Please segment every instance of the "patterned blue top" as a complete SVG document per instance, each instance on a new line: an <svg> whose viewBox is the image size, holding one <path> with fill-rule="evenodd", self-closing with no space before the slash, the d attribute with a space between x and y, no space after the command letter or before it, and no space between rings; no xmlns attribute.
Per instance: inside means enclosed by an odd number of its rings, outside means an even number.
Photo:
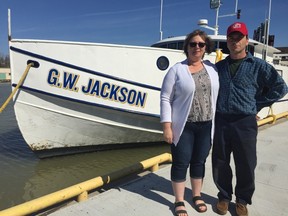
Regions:
<svg viewBox="0 0 288 216"><path fill-rule="evenodd" d="M220 87L217 104L217 112L225 114L245 114L249 115L256 114L264 107L269 106L287 94L288 90L287 84L285 82L273 66L263 60L252 56L249 52L240 65L234 77L231 77L229 69L229 56L216 64L218 71Z"/></svg>

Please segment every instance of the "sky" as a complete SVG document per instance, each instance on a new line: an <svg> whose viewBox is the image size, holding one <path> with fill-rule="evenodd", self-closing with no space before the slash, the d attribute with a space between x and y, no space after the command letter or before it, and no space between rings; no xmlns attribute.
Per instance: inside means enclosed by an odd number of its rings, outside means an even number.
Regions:
<svg viewBox="0 0 288 216"><path fill-rule="evenodd" d="M161 0L145 0L143 1L135 0L59 0L0 0L0 55L7 55L9 51L8 44L8 7L11 11L11 24L12 38L17 39L31 39L72 41L106 43L148 46L160 40L160 10ZM163 38L186 35L192 31L199 28L206 31L209 35L215 32L197 25L199 19L207 19L209 26L214 27L216 22L216 9L210 9L210 0L163 0L162 26ZM269 11L269 0L238 0L238 9L241 9L241 16L239 20L234 16L226 16L218 18L219 34L225 34L228 26L236 21L245 22L248 28L250 37L253 37L254 30L263 22L268 19ZM270 34L275 36L275 47L288 47L288 0L271 0ZM237 0L221 0L222 4L219 11L220 16L231 14L235 13L235 7Z"/></svg>

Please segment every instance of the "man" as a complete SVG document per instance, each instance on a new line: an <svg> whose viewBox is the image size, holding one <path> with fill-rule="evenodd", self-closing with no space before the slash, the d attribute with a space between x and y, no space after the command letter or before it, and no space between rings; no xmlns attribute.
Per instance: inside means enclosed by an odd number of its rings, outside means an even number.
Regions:
<svg viewBox="0 0 288 216"><path fill-rule="evenodd" d="M255 188L255 170L257 161L256 154L256 143L258 128L257 126L256 115L263 107L269 106L284 96L288 92L287 85L275 69L275 68L263 60L252 56L249 52L245 52L248 44L248 31L245 24L241 22L236 22L228 27L227 32L227 45L230 52L229 56L216 64L219 74L220 88L218 97L215 124L215 133L212 156L213 176L214 181L219 191L218 195L217 212L222 215L226 214L233 194L232 177L232 170L230 166L230 157L233 152L236 174L236 184L235 188L236 204L236 211L238 216L243 216L248 215L247 204L252 204L252 198Z"/></svg>

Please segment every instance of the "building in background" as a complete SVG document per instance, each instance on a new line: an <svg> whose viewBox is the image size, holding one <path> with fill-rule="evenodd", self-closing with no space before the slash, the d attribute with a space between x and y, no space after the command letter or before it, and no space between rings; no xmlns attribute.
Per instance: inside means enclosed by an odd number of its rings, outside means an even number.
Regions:
<svg viewBox="0 0 288 216"><path fill-rule="evenodd" d="M288 67L288 47L278 47L276 48L282 51L278 53L275 53L274 55L274 64L287 65Z"/></svg>
<svg viewBox="0 0 288 216"><path fill-rule="evenodd" d="M255 40L265 44L267 44L267 38L268 40L268 45L270 46L274 46L275 36L276 35L267 35L267 32L268 20L264 21L266 22L261 23L259 27L258 28L254 30L253 36L253 40Z"/></svg>
<svg viewBox="0 0 288 216"><path fill-rule="evenodd" d="M11 80L11 75L10 68L0 68L0 82L10 82Z"/></svg>

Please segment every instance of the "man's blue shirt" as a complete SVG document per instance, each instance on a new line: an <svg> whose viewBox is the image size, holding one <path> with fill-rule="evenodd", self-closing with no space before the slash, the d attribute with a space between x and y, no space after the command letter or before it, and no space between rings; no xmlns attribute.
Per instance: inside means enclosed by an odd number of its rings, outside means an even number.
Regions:
<svg viewBox="0 0 288 216"><path fill-rule="evenodd" d="M256 114L264 107L272 105L275 102L286 95L288 88L285 82L273 66L263 60L253 56L248 52L247 55L240 65L234 77L232 77L230 73L229 64L229 56L216 64L219 75L220 87L217 104L217 112L228 114Z"/></svg>

